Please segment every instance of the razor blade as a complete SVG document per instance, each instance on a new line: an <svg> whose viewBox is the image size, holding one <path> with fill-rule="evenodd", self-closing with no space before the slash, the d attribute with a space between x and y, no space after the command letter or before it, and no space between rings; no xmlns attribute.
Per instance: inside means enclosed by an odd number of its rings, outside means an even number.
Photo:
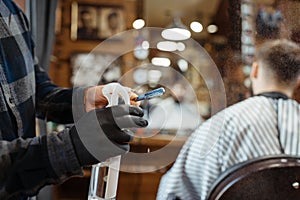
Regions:
<svg viewBox="0 0 300 200"><path fill-rule="evenodd" d="M156 97L158 97L164 94L165 93L165 89L163 87L159 87L161 88L158 88L154 90L148 92L144 94L138 96L135 100L135 101L139 101L149 99Z"/></svg>

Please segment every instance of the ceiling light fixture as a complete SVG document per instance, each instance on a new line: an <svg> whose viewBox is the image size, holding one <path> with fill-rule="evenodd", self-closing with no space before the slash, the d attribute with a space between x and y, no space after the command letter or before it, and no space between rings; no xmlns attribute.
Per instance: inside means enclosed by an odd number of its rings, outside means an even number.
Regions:
<svg viewBox="0 0 300 200"><path fill-rule="evenodd" d="M186 47L184 43L182 42L177 42L177 50L180 51L184 51Z"/></svg>
<svg viewBox="0 0 300 200"><path fill-rule="evenodd" d="M142 19L137 19L132 23L134 24L132 24L134 29L140 29L144 27L145 25L145 21Z"/></svg>
<svg viewBox="0 0 300 200"><path fill-rule="evenodd" d="M216 33L218 31L218 27L214 24L211 24L207 27L207 31L212 34L212 33Z"/></svg>
<svg viewBox="0 0 300 200"><path fill-rule="evenodd" d="M188 62L187 61L183 59L179 59L177 62L178 67L179 67L182 72L186 72L188 69Z"/></svg>
<svg viewBox="0 0 300 200"><path fill-rule="evenodd" d="M191 33L187 28L182 22L179 16L177 15L174 17L173 18L172 23L166 27L167 28L163 30L161 34L162 37L167 40L180 41L189 39L191 37Z"/></svg>
<svg viewBox="0 0 300 200"><path fill-rule="evenodd" d="M169 67L171 64L171 62L169 58L161 57L154 57L153 59L152 57L151 63L154 65L164 67Z"/></svg>
<svg viewBox="0 0 300 200"><path fill-rule="evenodd" d="M169 52L176 51L184 51L185 49L185 44L182 42L166 41L161 41L157 43L157 49L159 49L161 51L165 51Z"/></svg>
<svg viewBox="0 0 300 200"><path fill-rule="evenodd" d="M200 22L194 21L192 23L191 21L190 27L194 32L198 33L202 32L203 28L203 26Z"/></svg>
<svg viewBox="0 0 300 200"><path fill-rule="evenodd" d="M162 51L176 51L177 49L177 43L173 41L161 41L157 43L157 49L161 50Z"/></svg>

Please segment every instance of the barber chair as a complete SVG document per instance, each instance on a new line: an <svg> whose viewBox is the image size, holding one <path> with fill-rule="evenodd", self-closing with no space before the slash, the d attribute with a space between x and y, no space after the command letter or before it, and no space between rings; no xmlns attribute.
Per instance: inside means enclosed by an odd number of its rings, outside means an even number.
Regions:
<svg viewBox="0 0 300 200"><path fill-rule="evenodd" d="M300 200L300 157L293 157L285 155L276 155L253 159L236 165L224 172L216 181L213 185L207 199L210 200L279 200Z"/></svg>

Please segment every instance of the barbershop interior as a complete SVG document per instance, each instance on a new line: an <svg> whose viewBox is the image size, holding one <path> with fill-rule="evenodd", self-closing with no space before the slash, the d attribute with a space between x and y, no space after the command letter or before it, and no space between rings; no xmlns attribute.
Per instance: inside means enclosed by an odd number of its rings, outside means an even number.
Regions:
<svg viewBox="0 0 300 200"><path fill-rule="evenodd" d="M83 87L119 83L139 95L155 90L154 97L147 97L139 102L145 117L148 121L148 126L144 128L132 128L133 138L130 144L130 151L118 158L114 157L100 164L83 167L82 175L69 177L61 183L43 187L35 199L53 200L115 199L120 200L144 200L165 199L157 197L162 177L172 168L185 143L201 125L223 110L248 99L253 96L251 74L257 48L269 40L286 39L300 45L300 1L294 0L125 0L14 0L27 16L30 24L40 66L47 72L52 82L62 88ZM37 119L37 131L39 135L63 131L68 125ZM194 187L201 179L190 183L185 177L198 175L178 171L186 187L188 191L198 191ZM300 193L300 167L298 159L297 178L290 184L298 198ZM300 75L290 98L300 104ZM227 186L223 185L222 191L217 196L225 192L231 185L240 184L239 190L244 190L242 185L250 182L236 183L240 178L236 178L234 182L227 182ZM204 199L202 198L186 198L169 195L166 199ZM298 122L298 133L298 145L300 136L300 127ZM241 172L240 177L248 173L250 170ZM272 189L268 188L264 192L273 193ZM242 199L244 198L232 197L226 199ZM260 179L269 179L266 175Z"/></svg>

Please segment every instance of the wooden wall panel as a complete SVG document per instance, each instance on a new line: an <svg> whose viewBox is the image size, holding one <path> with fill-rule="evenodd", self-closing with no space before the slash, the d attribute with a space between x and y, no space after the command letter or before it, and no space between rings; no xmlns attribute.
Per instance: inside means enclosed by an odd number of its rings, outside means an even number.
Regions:
<svg viewBox="0 0 300 200"><path fill-rule="evenodd" d="M57 20L61 20L60 22L61 26L58 33L56 35L56 41L54 46L53 55L50 66L49 75L53 82L60 86L67 87L71 87L70 78L72 71L72 67L70 64L71 55L75 53L88 53L93 50L96 46L100 44L103 40L77 40L75 41L71 40L71 13L72 11L71 6L73 2L81 3L98 6L119 6L123 7L126 26L126 29L132 29L132 23L136 17L136 0L80 0L76 1L72 0L61 0L58 9L61 9L61 17L57 18ZM105 53L119 53L126 44L123 40L121 43L115 42L110 43L107 47Z"/></svg>

